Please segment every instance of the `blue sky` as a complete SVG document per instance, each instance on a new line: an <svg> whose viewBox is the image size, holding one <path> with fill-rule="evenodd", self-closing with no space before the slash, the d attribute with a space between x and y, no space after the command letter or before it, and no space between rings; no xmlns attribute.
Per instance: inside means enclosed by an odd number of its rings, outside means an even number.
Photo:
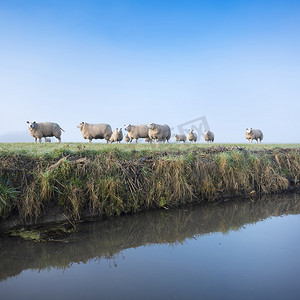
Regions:
<svg viewBox="0 0 300 300"><path fill-rule="evenodd" d="M205 115L211 130L215 132L215 142L245 142L244 131L246 127L260 128L264 133L264 142L299 142L300 80L300 3L296 1L17 1L0 1L0 97L2 112L0 120L0 138L8 134L17 140L32 140L27 131L26 120L58 122L66 131L61 138L66 142L84 141L76 125L83 121L91 123L109 123L114 128L129 123L135 124L152 122L169 124L174 126Z"/></svg>

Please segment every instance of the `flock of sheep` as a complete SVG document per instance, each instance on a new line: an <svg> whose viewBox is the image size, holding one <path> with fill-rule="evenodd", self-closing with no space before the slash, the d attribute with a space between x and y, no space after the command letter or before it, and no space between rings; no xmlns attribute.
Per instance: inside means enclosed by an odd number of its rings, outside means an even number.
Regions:
<svg viewBox="0 0 300 300"><path fill-rule="evenodd" d="M138 125L124 125L124 129L128 133L124 136L124 140L126 143L130 143L135 139L137 143L140 138L149 143L156 142L169 142L171 135L171 128L166 124L161 125L153 123L148 124ZM112 131L110 124L90 124L82 121L77 127L79 128L84 139L88 139L91 144L93 139L105 139L109 143L113 143L115 142L120 143L123 139L123 135L122 128ZM31 136L35 138L35 142L39 141L40 143L43 137L47 143L52 140L48 137L56 137L60 144L61 140L61 134L63 130L57 123L47 122L39 122L41 123L27 121ZM189 130L187 137L185 134L174 134L174 140L177 142L186 142L187 139L190 142L196 142L198 137L194 130L195 129ZM246 129L245 137L249 142L254 140L262 142L263 134L261 130L257 129ZM204 139L209 143L214 141L214 132L204 130Z"/></svg>

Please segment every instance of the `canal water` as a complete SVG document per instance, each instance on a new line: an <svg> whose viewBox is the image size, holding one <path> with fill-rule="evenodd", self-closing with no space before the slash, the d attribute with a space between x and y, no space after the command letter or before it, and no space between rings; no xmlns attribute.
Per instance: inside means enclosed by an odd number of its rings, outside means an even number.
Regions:
<svg viewBox="0 0 300 300"><path fill-rule="evenodd" d="M0 299L6 300L13 299L143 299L300 299L300 196L296 194L264 197L260 199L241 199L214 204L191 206L175 209L146 212L109 219L101 222L91 222L79 224L77 231L60 242L52 242L36 243L13 237L0 237Z"/></svg>

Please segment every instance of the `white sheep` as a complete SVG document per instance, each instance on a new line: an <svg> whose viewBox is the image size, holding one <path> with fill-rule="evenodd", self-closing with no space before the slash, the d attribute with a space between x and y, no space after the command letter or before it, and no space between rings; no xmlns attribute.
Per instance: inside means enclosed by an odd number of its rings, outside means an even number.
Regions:
<svg viewBox="0 0 300 300"><path fill-rule="evenodd" d="M124 125L124 131L125 129L128 133L129 138L130 136L130 144L134 138L135 139L137 144L139 138L149 138L147 125L141 124L143 125L138 125L126 124L128 125Z"/></svg>
<svg viewBox="0 0 300 300"><path fill-rule="evenodd" d="M35 138L35 142L36 144L37 140L41 143L41 138L51 137L55 136L58 140L60 144L61 142L61 131L65 131L56 123L48 122L42 122L38 123L34 121L35 122L31 122L27 121L29 129L31 136Z"/></svg>
<svg viewBox="0 0 300 300"><path fill-rule="evenodd" d="M153 123L149 123L147 126L148 128L148 132L149 138L156 141L156 142L161 141L165 142L166 140L168 143L171 136L171 131L170 127L166 124L161 125Z"/></svg>
<svg viewBox="0 0 300 300"><path fill-rule="evenodd" d="M250 128L251 129L246 128L245 134L245 138L247 139L250 144L250 140L252 144L253 139L255 139L257 142L257 144L259 139L260 143L263 139L263 135L262 131L258 129L254 129Z"/></svg>
<svg viewBox="0 0 300 300"><path fill-rule="evenodd" d="M197 140L197 135L194 131L194 129L190 130L189 129L188 136L189 137L187 137L190 142L196 142Z"/></svg>
<svg viewBox="0 0 300 300"><path fill-rule="evenodd" d="M118 132L118 143L120 143L123 139L123 135L122 128L120 128Z"/></svg>
<svg viewBox="0 0 300 300"><path fill-rule="evenodd" d="M187 138L185 134L174 134L174 140L177 142L181 142L182 140L185 144Z"/></svg>
<svg viewBox="0 0 300 300"><path fill-rule="evenodd" d="M112 130L110 125L108 124L90 124L85 122L81 122L77 127L81 129L80 130L84 139L88 139L91 144L93 138L94 139L105 139L107 142L108 143L110 138L112 134Z"/></svg>
<svg viewBox="0 0 300 300"><path fill-rule="evenodd" d="M131 140L128 134L127 133L124 137L124 141L128 144Z"/></svg>
<svg viewBox="0 0 300 300"><path fill-rule="evenodd" d="M205 141L209 142L207 143L214 142L214 133L212 131L208 130L209 131L204 130L204 137Z"/></svg>
<svg viewBox="0 0 300 300"><path fill-rule="evenodd" d="M114 130L109 140L111 143L115 142L120 143L121 140L122 142L123 137L122 128L118 129L117 127L115 131Z"/></svg>

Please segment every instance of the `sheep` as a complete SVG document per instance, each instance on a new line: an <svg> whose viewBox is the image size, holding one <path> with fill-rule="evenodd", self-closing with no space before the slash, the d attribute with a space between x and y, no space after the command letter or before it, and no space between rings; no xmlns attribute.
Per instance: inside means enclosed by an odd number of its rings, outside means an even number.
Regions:
<svg viewBox="0 0 300 300"><path fill-rule="evenodd" d="M254 129L250 128L251 129L246 128L245 137L245 138L248 139L249 144L251 139L251 144L254 138L257 142L257 144L259 139L260 143L263 139L263 135L262 131L258 129Z"/></svg>
<svg viewBox="0 0 300 300"><path fill-rule="evenodd" d="M148 138L146 138L143 140L147 143L151 143L152 145L152 139Z"/></svg>
<svg viewBox="0 0 300 300"><path fill-rule="evenodd" d="M149 138L147 125L141 124L143 125L138 125L126 124L128 125L124 125L124 129L128 132L128 136L130 137L130 144L134 138L135 139L137 144L139 138Z"/></svg>
<svg viewBox="0 0 300 300"><path fill-rule="evenodd" d="M248 141L250 144L251 134L248 132L251 131L247 128L246 127L245 133L245 137Z"/></svg>
<svg viewBox="0 0 300 300"><path fill-rule="evenodd" d="M174 134L174 140L177 142L181 142L182 140L185 144L187 138L185 134Z"/></svg>
<svg viewBox="0 0 300 300"><path fill-rule="evenodd" d="M211 142L214 142L214 134L213 132L209 130L207 132L205 129L204 133L204 137L205 141L209 142L207 143Z"/></svg>
<svg viewBox="0 0 300 300"><path fill-rule="evenodd" d="M42 122L38 123L34 121L35 122L31 122L27 121L29 129L31 136L35 138L35 144L38 140L40 144L42 138L51 137L55 136L58 140L60 144L61 142L61 131L65 131L56 123L48 122Z"/></svg>
<svg viewBox="0 0 300 300"><path fill-rule="evenodd" d="M150 123L146 126L148 127L148 132L149 138L156 141L156 142L161 141L165 142L166 140L168 143L171 136L171 132L170 127L166 124L161 125L153 123Z"/></svg>
<svg viewBox="0 0 300 300"><path fill-rule="evenodd" d="M81 132L84 139L88 139L90 144L91 143L93 139L105 139L108 143L110 138L112 134L112 130L110 125L108 124L90 124L85 122L81 122L77 127L79 128Z"/></svg>
<svg viewBox="0 0 300 300"><path fill-rule="evenodd" d="M124 141L128 144L130 142L130 138L128 134L127 133L124 137Z"/></svg>
<svg viewBox="0 0 300 300"><path fill-rule="evenodd" d="M45 136L44 140L45 138L45 143L50 143L51 141L51 139L50 138L46 138Z"/></svg>
<svg viewBox="0 0 300 300"><path fill-rule="evenodd" d="M123 137L123 135L122 128L120 128L118 132L118 143L120 143L122 141Z"/></svg>
<svg viewBox="0 0 300 300"><path fill-rule="evenodd" d="M111 144L112 143L115 142L120 143L120 142L123 138L122 128L118 129L117 127L116 129L112 134L109 140Z"/></svg>
<svg viewBox="0 0 300 300"><path fill-rule="evenodd" d="M188 140L191 142L196 142L197 140L197 135L194 131L194 129L190 130L189 129L188 136Z"/></svg>
<svg viewBox="0 0 300 300"><path fill-rule="evenodd" d="M116 128L116 130L112 132L112 134L109 140L110 143L117 142L118 134L118 128Z"/></svg>

